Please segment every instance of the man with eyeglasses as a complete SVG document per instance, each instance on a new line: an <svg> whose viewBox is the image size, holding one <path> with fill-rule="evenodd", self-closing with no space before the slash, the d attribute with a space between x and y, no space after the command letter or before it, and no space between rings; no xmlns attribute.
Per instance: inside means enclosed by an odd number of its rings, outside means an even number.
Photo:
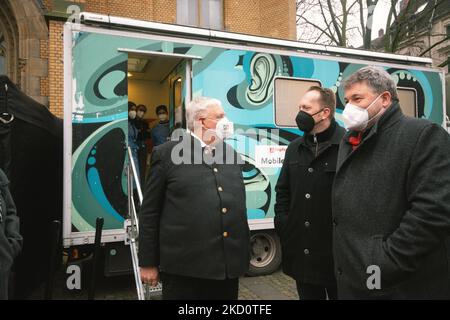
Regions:
<svg viewBox="0 0 450 320"><path fill-rule="evenodd" d="M155 147L143 201L139 216L140 231L139 238L139 260L142 281L151 285L156 285L161 277L163 287L162 294L164 300L234 300L238 298L239 277L244 275L248 270L250 258L250 239L247 218L245 189L242 172L243 161L233 148L223 141L232 134L232 123L227 120L220 100L204 97L197 97L187 105L186 111L188 131L180 130L179 137L159 146Z"/></svg>

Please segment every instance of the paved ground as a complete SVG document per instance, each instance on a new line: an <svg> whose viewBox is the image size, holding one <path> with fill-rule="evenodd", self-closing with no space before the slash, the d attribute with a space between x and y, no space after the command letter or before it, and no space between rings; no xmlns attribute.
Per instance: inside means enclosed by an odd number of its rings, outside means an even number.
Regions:
<svg viewBox="0 0 450 320"><path fill-rule="evenodd" d="M282 271L278 271L269 276L251 277L247 277L241 278L240 283L239 300L294 300L298 299L298 296L296 288L295 281L281 272Z"/></svg>
<svg viewBox="0 0 450 320"><path fill-rule="evenodd" d="M278 271L269 276L251 277L242 277L240 281L239 300L294 300L298 298L294 281L285 275L280 271ZM96 299L105 300L124 300L137 299L134 284L134 278L131 276L121 276L112 278L100 278L98 281L98 286L96 290ZM57 299L65 300L70 299L87 299L87 287L83 290L68 290L65 285L66 277L61 269L55 282L53 297ZM43 299L43 287L35 292L32 299ZM160 299L160 296L155 296L151 299Z"/></svg>

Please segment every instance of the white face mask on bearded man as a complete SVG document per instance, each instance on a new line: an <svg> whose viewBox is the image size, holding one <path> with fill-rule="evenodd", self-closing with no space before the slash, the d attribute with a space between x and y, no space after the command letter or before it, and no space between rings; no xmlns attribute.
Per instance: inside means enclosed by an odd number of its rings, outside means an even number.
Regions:
<svg viewBox="0 0 450 320"><path fill-rule="evenodd" d="M371 118L369 118L369 113L368 111L374 104L382 95L382 94L378 95L376 99L370 103L370 105L365 109L350 103L347 103L343 112L342 117L346 130L355 130L360 131L365 130L367 126L369 121L376 118L381 114L382 110L381 110L375 115Z"/></svg>

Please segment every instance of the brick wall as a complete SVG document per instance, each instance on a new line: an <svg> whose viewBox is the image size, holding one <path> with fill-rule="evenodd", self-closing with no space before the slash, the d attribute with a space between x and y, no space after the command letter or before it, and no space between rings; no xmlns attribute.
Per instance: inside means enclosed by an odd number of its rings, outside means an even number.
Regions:
<svg viewBox="0 0 450 320"><path fill-rule="evenodd" d="M84 5L84 10L87 11L103 14L107 14L143 20L145 20L172 23L176 23L176 6L177 0L131 0L127 1L119 0L67 0L68 5L79 3ZM53 0L43 0L45 7L51 12L53 8ZM59 2L64 2L64 0L59 0Z"/></svg>
<svg viewBox="0 0 450 320"><path fill-rule="evenodd" d="M48 75L45 77L41 77L40 80L40 92L41 96L48 97L49 97L49 80ZM41 40L40 43L40 58L43 59L47 59L48 61L49 53L49 40Z"/></svg>
<svg viewBox="0 0 450 320"><path fill-rule="evenodd" d="M64 80L64 69L62 61L63 61L63 41L62 37L63 29L63 22L57 21L49 21L49 54L48 58L49 70L49 75L48 79L49 83L49 99L50 109L57 117L63 117Z"/></svg>
<svg viewBox="0 0 450 320"><path fill-rule="evenodd" d="M145 20L153 20L153 0L126 1L120 0L97 0L93 1L86 1L86 11L99 13L104 14L108 14L117 16L121 16L138 19Z"/></svg>
<svg viewBox="0 0 450 320"><path fill-rule="evenodd" d="M224 14L225 30L232 32L245 33L263 36L287 39L296 40L296 4L295 0L225 0L224 3Z"/></svg>
<svg viewBox="0 0 450 320"><path fill-rule="evenodd" d="M296 8L295 1L287 0L261 0L260 19L260 33L264 36L287 39L296 40L296 14L295 12Z"/></svg>
<svg viewBox="0 0 450 320"><path fill-rule="evenodd" d="M171 23L175 24L176 22L177 13L176 11L177 5L177 1L175 0L153 0L154 6L154 13L153 20L159 22Z"/></svg>
<svg viewBox="0 0 450 320"><path fill-rule="evenodd" d="M225 30L231 32L246 33L260 35L260 6L261 0L249 0L245 1L235 0L224 0L224 22Z"/></svg>
<svg viewBox="0 0 450 320"><path fill-rule="evenodd" d="M296 40L295 14L295 0L224 0L224 26L226 31ZM69 3L78 2L84 4L86 11L132 18L136 19L170 23L176 23L176 16L177 0L73 0ZM49 76L41 78L40 85L41 95L49 97L50 110L59 117L63 117L63 87L64 83L63 74L63 40L61 35L63 31L63 22L49 20L49 41L41 41L41 57L48 58ZM52 0L44 0L44 3L50 11L52 7Z"/></svg>

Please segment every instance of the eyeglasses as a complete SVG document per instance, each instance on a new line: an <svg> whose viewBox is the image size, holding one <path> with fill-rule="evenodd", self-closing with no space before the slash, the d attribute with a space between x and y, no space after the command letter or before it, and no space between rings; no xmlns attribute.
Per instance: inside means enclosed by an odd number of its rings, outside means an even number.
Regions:
<svg viewBox="0 0 450 320"><path fill-rule="evenodd" d="M217 118L213 118L207 117L203 119L206 119L213 120L214 121L218 121L222 120L225 116L221 116Z"/></svg>

